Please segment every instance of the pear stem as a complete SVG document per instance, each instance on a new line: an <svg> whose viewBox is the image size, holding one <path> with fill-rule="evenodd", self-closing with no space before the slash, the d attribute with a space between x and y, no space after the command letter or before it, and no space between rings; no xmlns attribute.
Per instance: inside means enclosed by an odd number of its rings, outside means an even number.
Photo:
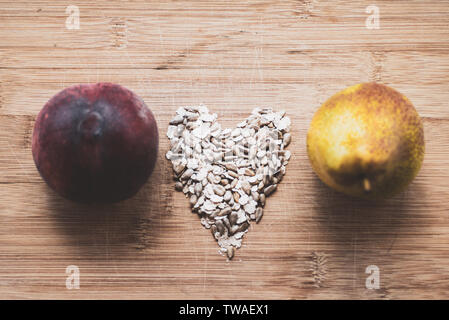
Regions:
<svg viewBox="0 0 449 320"><path fill-rule="evenodd" d="M363 183L363 185L365 192L370 192L371 190L371 184L368 178L364 178Z"/></svg>

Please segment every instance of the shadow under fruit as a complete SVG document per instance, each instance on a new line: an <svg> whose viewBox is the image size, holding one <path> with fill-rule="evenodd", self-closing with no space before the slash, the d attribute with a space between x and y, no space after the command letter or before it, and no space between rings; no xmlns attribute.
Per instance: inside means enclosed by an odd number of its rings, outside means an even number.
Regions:
<svg viewBox="0 0 449 320"><path fill-rule="evenodd" d="M117 84L105 83L76 85L62 90L48 101L37 117L32 138L32 150L34 161L41 175L50 187L64 197L75 201L89 203L107 203L121 201L134 195L141 188L153 171L157 157L158 147L158 130L154 116L141 99L131 91Z"/></svg>

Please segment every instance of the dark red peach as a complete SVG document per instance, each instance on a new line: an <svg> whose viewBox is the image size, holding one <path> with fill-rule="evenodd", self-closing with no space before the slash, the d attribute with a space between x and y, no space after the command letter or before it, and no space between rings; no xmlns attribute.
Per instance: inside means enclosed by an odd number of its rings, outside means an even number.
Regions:
<svg viewBox="0 0 449 320"><path fill-rule="evenodd" d="M38 115L33 132L32 145L33 157L38 170L49 186L62 196L75 201L84 202L116 202L133 196L147 180L154 168L158 149L158 133L156 121L152 113L141 99L131 91L117 84L105 83L75 85L63 90L49 100Z"/></svg>

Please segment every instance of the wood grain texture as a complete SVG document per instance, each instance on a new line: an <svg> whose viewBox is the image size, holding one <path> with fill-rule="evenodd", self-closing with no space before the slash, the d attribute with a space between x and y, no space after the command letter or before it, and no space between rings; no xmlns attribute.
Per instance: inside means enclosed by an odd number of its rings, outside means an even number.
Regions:
<svg viewBox="0 0 449 320"><path fill-rule="evenodd" d="M449 111L449 8L446 1L374 1L380 9L380 30L365 29L366 8L372 1L200 1L96 1L45 1L0 1L0 298L236 299L333 299L338 298L361 299L445 298L449 289ZM202 228L196 215L190 213L187 200L173 188L171 167L164 157L169 145L165 135L168 122L178 106L206 103L225 126L233 126L259 105L286 110L293 123L292 159L279 189L268 201L264 217L260 224L252 226L234 260L230 262L217 253L218 248L209 231ZM156 115L160 133L160 152L157 166L150 180L134 198L112 206L83 206L61 199L40 178L32 160L30 142L35 117L46 101L69 84L108 81L122 84L139 94ZM364 81L378 81L394 87L408 96L424 120L426 152L423 168L409 190L383 203L372 203L351 199L334 192L322 184L312 172L305 149L305 135L314 112L330 95L347 86ZM80 7L81 30L66 30L65 7L74 3ZM81 289L67 291L65 267L76 264L81 270ZM380 268L380 290L365 289L365 267L375 264Z"/></svg>

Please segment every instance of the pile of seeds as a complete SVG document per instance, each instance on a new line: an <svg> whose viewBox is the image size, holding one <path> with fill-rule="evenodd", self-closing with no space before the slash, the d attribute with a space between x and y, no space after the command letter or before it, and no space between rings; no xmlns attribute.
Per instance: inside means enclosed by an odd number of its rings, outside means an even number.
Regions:
<svg viewBox="0 0 449 320"><path fill-rule="evenodd" d="M174 173L175 189L184 193L189 199L192 211L198 214L204 227L211 230L220 247L220 252L232 259L236 248L240 248L244 234L248 231L251 221L259 222L263 215L266 198L274 192L284 176L291 152L284 149L291 142L290 119L285 116L285 112L274 112L270 109L255 108L251 115L234 129L222 129L217 120L217 114L210 114L205 106L198 107L182 107L177 110L177 114L170 122L167 133L171 147L165 156L172 162Z"/></svg>

